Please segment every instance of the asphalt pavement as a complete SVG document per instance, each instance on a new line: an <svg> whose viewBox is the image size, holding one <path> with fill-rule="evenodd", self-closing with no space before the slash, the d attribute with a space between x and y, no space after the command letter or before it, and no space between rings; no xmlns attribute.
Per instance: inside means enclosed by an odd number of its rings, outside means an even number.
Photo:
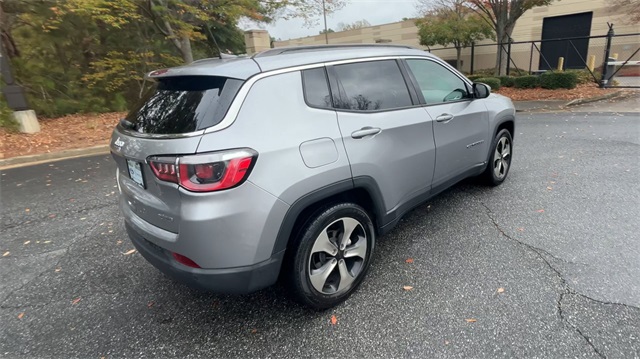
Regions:
<svg viewBox="0 0 640 359"><path fill-rule="evenodd" d="M88 157L7 170L0 175L1 223L0 250L0 357L106 358L217 357L417 357L428 358L542 357L546 358L583 357L632 358L640 355L640 114L614 111L610 113L576 112L520 114L516 128L513 164L508 180L498 188L487 188L465 181L408 214L391 233L379 239L372 269L359 291L340 307L320 313L307 310L289 300L280 285L245 297L223 296L198 292L166 278L131 249L116 202L115 167L109 156Z"/></svg>

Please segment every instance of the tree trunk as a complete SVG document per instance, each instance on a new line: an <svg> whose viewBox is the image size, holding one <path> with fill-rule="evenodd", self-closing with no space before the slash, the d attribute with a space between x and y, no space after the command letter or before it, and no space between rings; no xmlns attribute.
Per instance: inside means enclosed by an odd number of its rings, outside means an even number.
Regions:
<svg viewBox="0 0 640 359"><path fill-rule="evenodd" d="M498 26L496 30L497 39L498 43L496 60L495 73L498 76L506 75L506 70L509 63L508 53L507 51L509 42L511 38L511 35L515 27L515 23L511 24L506 24L502 27Z"/></svg>
<svg viewBox="0 0 640 359"><path fill-rule="evenodd" d="M190 39L186 36L181 36L179 39L179 45L180 43L179 49L181 53L183 59L186 64L193 62L193 56Z"/></svg>
<svg viewBox="0 0 640 359"><path fill-rule="evenodd" d="M456 46L456 56L457 54L456 61L456 69L459 71L461 71L461 53L462 47L460 46Z"/></svg>

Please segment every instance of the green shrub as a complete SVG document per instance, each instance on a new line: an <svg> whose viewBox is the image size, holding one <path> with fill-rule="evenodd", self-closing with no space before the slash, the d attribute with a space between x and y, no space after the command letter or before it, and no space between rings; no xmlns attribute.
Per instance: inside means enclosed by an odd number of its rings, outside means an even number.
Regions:
<svg viewBox="0 0 640 359"><path fill-rule="evenodd" d="M483 83L488 85L490 86L492 90L496 90L500 89L501 85L501 82L499 78L491 77L484 77L482 78L478 78L475 82Z"/></svg>
<svg viewBox="0 0 640 359"><path fill-rule="evenodd" d="M2 97L0 97L0 128L9 129L7 130L14 131L18 129L18 123L14 119L12 115L12 110L8 107L6 103Z"/></svg>
<svg viewBox="0 0 640 359"><path fill-rule="evenodd" d="M550 71L546 72L540 76L540 84L542 88L549 89L572 89L576 87L578 83L578 75L574 72L556 72Z"/></svg>
<svg viewBox="0 0 640 359"><path fill-rule="evenodd" d="M482 69L476 70L474 71L474 75L478 75L482 77L493 77L495 73L495 69L493 68L488 68L486 69Z"/></svg>
<svg viewBox="0 0 640 359"><path fill-rule="evenodd" d="M528 75L530 76L525 76L514 78L514 87L519 88L534 88L539 87L539 80L538 76L534 76Z"/></svg>
<svg viewBox="0 0 640 359"><path fill-rule="evenodd" d="M585 84L599 82L594 79L594 77L587 69L583 69L581 70L566 70L566 72L575 73L577 77L578 84ZM599 75L596 73L594 73L595 76ZM600 77L596 77L597 80Z"/></svg>
<svg viewBox="0 0 640 359"><path fill-rule="evenodd" d="M478 79L481 78L486 77L485 75L475 74L473 75L468 75L467 78L473 82L474 82Z"/></svg>
<svg viewBox="0 0 640 359"><path fill-rule="evenodd" d="M499 78L501 86L508 87L513 87L515 84L515 78L510 76L501 76L497 78Z"/></svg>

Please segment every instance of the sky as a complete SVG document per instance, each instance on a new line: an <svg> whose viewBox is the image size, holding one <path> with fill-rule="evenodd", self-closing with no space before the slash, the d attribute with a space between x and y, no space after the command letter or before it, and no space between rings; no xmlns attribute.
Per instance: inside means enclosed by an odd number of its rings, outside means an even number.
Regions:
<svg viewBox="0 0 640 359"><path fill-rule="evenodd" d="M372 26L400 21L405 17L412 17L416 16L416 0L347 0L348 5L327 17L327 27L335 29L340 22L347 24L364 19L368 21ZM261 28L267 30L271 36L277 39L284 40L308 36L317 35L323 28L322 18L319 18L318 24L311 28L305 28L302 20L298 19L288 20L278 20L272 24L257 26L254 24L245 24L242 26L245 30L251 28Z"/></svg>

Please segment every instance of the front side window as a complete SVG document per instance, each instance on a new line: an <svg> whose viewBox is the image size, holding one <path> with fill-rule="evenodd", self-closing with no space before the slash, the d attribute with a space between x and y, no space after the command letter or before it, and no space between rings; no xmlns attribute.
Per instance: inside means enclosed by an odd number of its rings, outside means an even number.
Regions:
<svg viewBox="0 0 640 359"><path fill-rule="evenodd" d="M453 73L443 66L435 62L427 60L411 59L406 60L411 71L416 79L420 90L427 104L436 104L462 100L470 97L465 82Z"/></svg>
<svg viewBox="0 0 640 359"><path fill-rule="evenodd" d="M412 105L410 94L399 67L395 60L376 61L356 63L334 66L340 95L334 98L335 108L360 111L375 111L407 107Z"/></svg>

